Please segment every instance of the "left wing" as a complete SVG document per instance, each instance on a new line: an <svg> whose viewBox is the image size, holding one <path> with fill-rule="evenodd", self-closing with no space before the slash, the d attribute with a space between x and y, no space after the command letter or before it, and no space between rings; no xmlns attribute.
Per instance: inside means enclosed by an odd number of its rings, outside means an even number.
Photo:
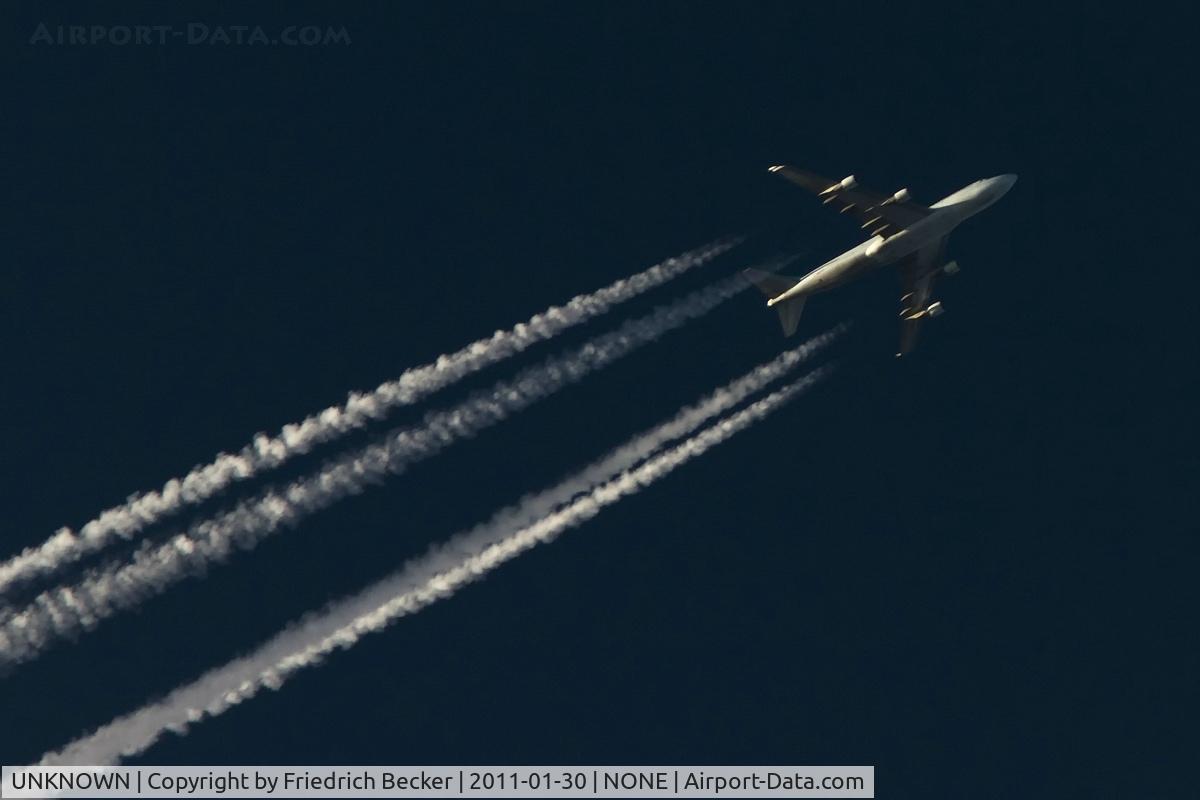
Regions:
<svg viewBox="0 0 1200 800"><path fill-rule="evenodd" d="M901 320L900 343L897 357L904 356L914 349L921 322L926 316L935 316L941 313L941 303L930 304L934 282L941 271L941 263L944 257L947 239L943 238L923 248L899 264L904 294L901 299L904 307L900 313Z"/></svg>
<svg viewBox="0 0 1200 800"><path fill-rule="evenodd" d="M859 187L853 175L840 181L832 180L802 169L782 165L770 167L770 171L779 175L817 195L827 204L836 204L836 208L843 213L853 212L859 220L862 228L870 236L882 235L887 237L913 225L930 214L930 209L911 200L907 189L902 189L891 195L884 194Z"/></svg>

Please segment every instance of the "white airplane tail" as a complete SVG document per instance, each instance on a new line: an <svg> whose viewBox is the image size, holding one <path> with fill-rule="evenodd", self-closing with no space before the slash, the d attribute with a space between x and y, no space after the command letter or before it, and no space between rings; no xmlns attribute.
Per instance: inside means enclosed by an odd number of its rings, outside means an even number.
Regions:
<svg viewBox="0 0 1200 800"><path fill-rule="evenodd" d="M779 296L798 283L799 279L755 269L745 269L742 274L769 299ZM807 297L802 295L773 305L778 312L785 336L791 336L796 330Z"/></svg>

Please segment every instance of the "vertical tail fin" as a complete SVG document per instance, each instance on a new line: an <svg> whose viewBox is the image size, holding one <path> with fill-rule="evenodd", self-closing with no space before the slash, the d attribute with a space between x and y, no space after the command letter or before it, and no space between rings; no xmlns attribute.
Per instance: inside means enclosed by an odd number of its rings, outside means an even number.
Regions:
<svg viewBox="0 0 1200 800"><path fill-rule="evenodd" d="M799 279L755 269L745 269L742 274L769 299L776 297L794 286ZM806 300L806 296L799 296L780 303L775 304L785 336L791 336L796 330Z"/></svg>

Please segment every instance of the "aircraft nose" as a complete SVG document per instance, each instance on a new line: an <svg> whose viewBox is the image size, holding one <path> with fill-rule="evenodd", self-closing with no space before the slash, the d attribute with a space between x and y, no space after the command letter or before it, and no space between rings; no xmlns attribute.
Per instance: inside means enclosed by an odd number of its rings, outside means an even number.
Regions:
<svg viewBox="0 0 1200 800"><path fill-rule="evenodd" d="M1006 193L1016 183L1018 176L1015 174L1004 174L992 179L1002 188L1002 193Z"/></svg>

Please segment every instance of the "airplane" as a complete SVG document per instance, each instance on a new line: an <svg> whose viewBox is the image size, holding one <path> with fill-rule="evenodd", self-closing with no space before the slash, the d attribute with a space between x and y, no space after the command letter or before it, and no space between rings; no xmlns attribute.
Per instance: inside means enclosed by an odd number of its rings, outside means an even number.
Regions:
<svg viewBox="0 0 1200 800"><path fill-rule="evenodd" d="M853 174L837 182L798 168L780 165L769 169L815 194L826 204L836 204L841 213L854 212L871 238L798 278L750 269L742 273L768 297L767 305L777 309L786 337L795 333L804 304L810 295L840 286L866 272L892 263L898 267L903 285L899 358L913 350L921 320L944 313L941 301L932 301L933 284L940 274L954 274L960 270L956 261L944 262L948 235L963 221L992 205L1011 189L1018 177L1012 173L979 180L926 207L914 201L905 187L890 195L859 188Z"/></svg>

